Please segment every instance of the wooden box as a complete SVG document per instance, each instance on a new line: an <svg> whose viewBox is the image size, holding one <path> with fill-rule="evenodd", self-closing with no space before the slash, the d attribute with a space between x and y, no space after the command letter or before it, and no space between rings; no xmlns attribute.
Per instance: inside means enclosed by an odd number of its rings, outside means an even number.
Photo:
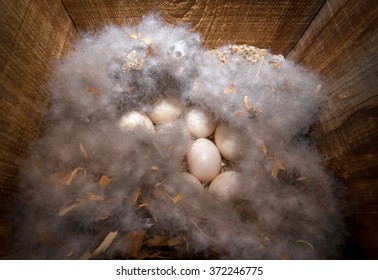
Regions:
<svg viewBox="0 0 378 280"><path fill-rule="evenodd" d="M138 22L144 14L157 10L168 23L190 23L192 30L201 34L207 48L213 48L227 44L247 44L269 49L275 53L280 53L320 73L326 82L327 100L321 112L320 121L312 130L312 137L329 168L346 187L343 197L346 203L347 224L350 234L345 251L345 259L378 259L378 93L378 2L374 0L325 0L283 1L273 0L231 1L187 0L183 1L145 0L118 1L114 0L61 0L41 1L25 0L21 1L3 0L0 4L0 89L1 93L0 114L1 132L0 195L0 258L13 259L12 242L12 218L7 211L12 208L14 195L17 191L16 177L20 160L25 157L29 146L38 136L43 124L48 102L48 83L53 67L53 62L61 57L84 32L97 30L106 24L128 24Z"/></svg>

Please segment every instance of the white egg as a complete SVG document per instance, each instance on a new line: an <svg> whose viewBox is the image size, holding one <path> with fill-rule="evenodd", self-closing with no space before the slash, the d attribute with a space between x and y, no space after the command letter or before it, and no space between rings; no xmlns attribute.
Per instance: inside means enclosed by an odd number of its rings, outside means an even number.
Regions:
<svg viewBox="0 0 378 280"><path fill-rule="evenodd" d="M241 133L238 129L230 126L229 124L222 123L217 126L215 133L215 141L216 145L220 152L223 157L230 161L234 161L242 158L242 146L243 146Z"/></svg>
<svg viewBox="0 0 378 280"><path fill-rule="evenodd" d="M189 108L185 115L186 124L191 135L197 138L206 137L210 136L214 131L216 126L216 122L213 114L207 111L196 105Z"/></svg>
<svg viewBox="0 0 378 280"><path fill-rule="evenodd" d="M201 189L203 190L202 184L200 182L196 177L191 174L187 172L180 172L176 173L176 178L179 184L189 185L192 186L197 189Z"/></svg>
<svg viewBox="0 0 378 280"><path fill-rule="evenodd" d="M233 197L238 191L238 190L241 186L242 182L242 178L240 173L235 171L226 171L217 176L211 183L208 189L209 192L215 196L218 200L222 201L226 201Z"/></svg>
<svg viewBox="0 0 378 280"><path fill-rule="evenodd" d="M149 134L154 134L155 130L154 126L151 120L147 116L136 111L132 111L123 115L120 119L118 123L119 127L124 131L132 131L137 128L143 130Z"/></svg>
<svg viewBox="0 0 378 280"><path fill-rule="evenodd" d="M208 182L215 178L219 174L221 167L221 157L219 152L215 145L209 140L204 138L200 138L195 140L190 147L186 157L188 166L189 172L202 182Z"/></svg>
<svg viewBox="0 0 378 280"><path fill-rule="evenodd" d="M153 104L148 114L152 121L157 124L163 124L168 123L178 118L183 112L183 106L180 101L177 97L170 96L168 97L163 97Z"/></svg>

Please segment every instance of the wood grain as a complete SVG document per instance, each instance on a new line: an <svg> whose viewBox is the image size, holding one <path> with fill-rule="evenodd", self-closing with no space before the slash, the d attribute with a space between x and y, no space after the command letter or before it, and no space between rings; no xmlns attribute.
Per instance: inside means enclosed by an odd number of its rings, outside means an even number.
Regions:
<svg viewBox="0 0 378 280"><path fill-rule="evenodd" d="M12 195L16 190L16 183L17 167L26 155L29 145L38 135L44 119L44 115L47 105L49 76L52 72L54 60L59 58L67 49L72 41L78 37L77 33L61 2L57 0L51 1L15 1L9 0L0 2L0 16L1 20L0 31L0 90L1 94L0 111L0 203L0 237L1 241L0 258L11 258L12 229L9 222L10 218L4 212L12 207Z"/></svg>
<svg viewBox="0 0 378 280"><path fill-rule="evenodd" d="M351 234L352 251L347 253L354 258L378 258L378 90L378 2L374 0L359 0L353 1L343 0L327 1L290 55L295 60L319 72L325 80L325 90L327 94L327 99L323 108L320 121L313 131L313 137L322 156L328 163L329 167L345 185L347 189L345 196L349 209L348 223Z"/></svg>
<svg viewBox="0 0 378 280"><path fill-rule="evenodd" d="M88 0L84 1L68 0L62 0L80 32L100 30L106 24L134 24L140 21L143 16L151 12L159 12L166 21L171 24L184 23L189 23L192 30L201 34L205 45L209 48L214 48L231 43L252 45L262 48L269 48L274 52L286 55L294 46L304 32L325 0L283 1L275 0L257 1L200 0L170 1L166 0L131 0L127 1L107 0Z"/></svg>

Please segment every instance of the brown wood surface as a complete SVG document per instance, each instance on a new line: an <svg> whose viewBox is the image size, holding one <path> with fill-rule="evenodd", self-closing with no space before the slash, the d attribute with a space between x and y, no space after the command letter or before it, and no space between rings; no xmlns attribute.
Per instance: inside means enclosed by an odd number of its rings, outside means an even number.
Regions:
<svg viewBox="0 0 378 280"><path fill-rule="evenodd" d="M78 36L75 27L82 32L98 30L105 24L137 23L147 12L159 11L168 23L190 22L193 30L202 34L205 44L210 48L230 43L248 44L263 48L271 48L273 52L286 54L290 52L293 59L321 73L325 80L328 98L321 114L321 122L314 128L313 137L321 153L328 163L330 168L347 187L345 198L349 203L350 214L348 222L353 245L348 258L378 258L378 156L377 108L378 68L378 38L377 25L378 5L376 0L328 0L323 6L324 0L286 1L228 1L224 0L184 1L135 0L131 1L102 0L22 1L5 0L0 2L0 94L0 245L0 258L11 258L12 231L9 218L3 213L12 207L12 195L15 191L17 166L24 157L31 142L38 137L47 105L49 75L52 71L52 60L59 58Z"/></svg>
<svg viewBox="0 0 378 280"><path fill-rule="evenodd" d="M111 0L88 0L84 1L70 0L63 0L64 3L79 31L95 31L107 24L124 24L137 23L145 15L153 11L159 12L168 23L175 24L182 22L191 24L192 30L201 34L204 40L204 44L209 48L213 48L232 43L253 45L262 48L269 48L276 53L287 54L294 46L304 32L325 0L306 0L300 1L290 0L286 1L276 0L233 1L225 0L188 0L184 1L152 0L131 0L127 1Z"/></svg>
<svg viewBox="0 0 378 280"><path fill-rule="evenodd" d="M16 183L17 167L21 159L25 157L30 143L37 137L43 121L47 105L48 89L48 80L53 68L53 63L69 46L72 41L77 37L77 33L60 0L48 1L18 1L9 0L0 2L0 87L1 98L0 103L0 232L0 258L12 258L11 248L12 236L11 219L6 213L12 206L12 195L16 190Z"/></svg>
<svg viewBox="0 0 378 280"><path fill-rule="evenodd" d="M327 1L291 54L293 59L321 73L326 83L325 90L327 94L327 101L321 113L320 123L314 128L313 137L322 155L326 160L330 168L347 187L345 198L348 203L349 214L348 225L350 230L353 247L349 253L351 258L378 258L378 27L378 2L374 0L336 0Z"/></svg>

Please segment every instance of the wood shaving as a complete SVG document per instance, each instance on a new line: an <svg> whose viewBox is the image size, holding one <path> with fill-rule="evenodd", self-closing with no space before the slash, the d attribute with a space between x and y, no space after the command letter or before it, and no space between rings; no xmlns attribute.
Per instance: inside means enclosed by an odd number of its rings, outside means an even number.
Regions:
<svg viewBox="0 0 378 280"><path fill-rule="evenodd" d="M172 238L167 241L168 246L173 247L181 244L185 242L185 238L181 235L177 236L176 236Z"/></svg>
<svg viewBox="0 0 378 280"><path fill-rule="evenodd" d="M78 258L80 259L78 260L89 260L92 256L92 254L88 251L86 252Z"/></svg>
<svg viewBox="0 0 378 280"><path fill-rule="evenodd" d="M235 92L236 92L236 88L235 84L232 84L224 88L224 94L229 94Z"/></svg>
<svg viewBox="0 0 378 280"><path fill-rule="evenodd" d="M158 171L159 169L160 168L156 165L152 165L154 166L151 166L151 170L154 171Z"/></svg>
<svg viewBox="0 0 378 280"><path fill-rule="evenodd" d="M100 255L106 251L113 242L118 235L118 232L116 231L112 232L109 232L108 234L102 242L96 249L93 253L92 257L96 257L96 256Z"/></svg>
<svg viewBox="0 0 378 280"><path fill-rule="evenodd" d="M66 255L67 258L69 258L73 255L74 251L73 249L69 251Z"/></svg>
<svg viewBox="0 0 378 280"><path fill-rule="evenodd" d="M244 104L247 111L249 111L251 108L250 103L249 105L249 100L248 96L244 96Z"/></svg>
<svg viewBox="0 0 378 280"><path fill-rule="evenodd" d="M63 216L69 212L82 205L85 201L83 200L79 200L79 201L69 206L64 208L60 211L59 211L58 215L59 217Z"/></svg>
<svg viewBox="0 0 378 280"><path fill-rule="evenodd" d="M261 151L263 154L263 155L267 155L268 151L266 146L264 142L260 147Z"/></svg>
<svg viewBox="0 0 378 280"><path fill-rule="evenodd" d="M90 87L87 86L85 89L86 91L94 96L99 96L100 94L100 93L96 88Z"/></svg>
<svg viewBox="0 0 378 280"><path fill-rule="evenodd" d="M151 45L148 45L146 51L145 57L147 58L151 56L152 54L152 50Z"/></svg>
<svg viewBox="0 0 378 280"><path fill-rule="evenodd" d="M66 175L64 175L60 173L56 173L51 176L51 177L54 181L58 181L58 182L67 186L70 186L73 180L78 172L81 171L82 173L81 179L83 179L87 176L87 172L85 168L81 167L77 167L68 174Z"/></svg>
<svg viewBox="0 0 378 280"><path fill-rule="evenodd" d="M234 115L237 117L241 117L246 116L246 113L245 112L237 111L233 113L235 114Z"/></svg>
<svg viewBox="0 0 378 280"><path fill-rule="evenodd" d="M147 38L144 38L143 41L147 46L150 46L152 43L151 39Z"/></svg>
<svg viewBox="0 0 378 280"><path fill-rule="evenodd" d="M169 243L167 243L168 239L166 236L156 235L155 234L152 238L145 241L144 244L149 247L158 247L165 246Z"/></svg>
<svg viewBox="0 0 378 280"><path fill-rule="evenodd" d="M261 70L262 65L264 60L264 55L260 61L257 73L256 72L256 77L258 77Z"/></svg>
<svg viewBox="0 0 378 280"><path fill-rule="evenodd" d="M138 260L143 260L148 258L149 259L155 259L163 252L159 250L160 251L157 251L153 253L151 253L151 254L145 251L142 251L138 253L137 261Z"/></svg>
<svg viewBox="0 0 378 280"><path fill-rule="evenodd" d="M104 215L97 217L96 220L107 220L109 217L109 215L104 214Z"/></svg>
<svg viewBox="0 0 378 280"><path fill-rule="evenodd" d="M103 201L104 199L104 197L97 195L92 192L87 192L86 195L87 195L87 199L93 201Z"/></svg>
<svg viewBox="0 0 378 280"><path fill-rule="evenodd" d="M99 180L99 182L98 182L101 187L104 188L111 182L111 178L105 175L102 175Z"/></svg>
<svg viewBox="0 0 378 280"><path fill-rule="evenodd" d="M316 87L315 92L315 94L318 94L320 91L322 87L321 83L320 85L319 83Z"/></svg>
<svg viewBox="0 0 378 280"><path fill-rule="evenodd" d="M281 160L277 157L275 157L274 160L274 162L271 174L276 180L278 175L278 174L280 170L285 170L285 167L283 165Z"/></svg>
<svg viewBox="0 0 378 280"><path fill-rule="evenodd" d="M301 181L306 180L306 177L302 176L297 178L296 177L296 181Z"/></svg>
<svg viewBox="0 0 378 280"><path fill-rule="evenodd" d="M285 170L285 167L284 167L282 162L280 158L275 157L275 163L278 167L280 170Z"/></svg>
<svg viewBox="0 0 378 280"><path fill-rule="evenodd" d="M129 36L129 38L133 39L137 39L138 37L138 35L134 33L131 33Z"/></svg>
<svg viewBox="0 0 378 280"><path fill-rule="evenodd" d="M83 158L87 160L88 159L88 155L85 148L84 147L84 146L81 142L79 146L82 156L85 157Z"/></svg>
<svg viewBox="0 0 378 280"><path fill-rule="evenodd" d="M180 193L181 194L179 194L172 198L172 203L175 204L179 203L180 202L184 199L184 195Z"/></svg>
<svg viewBox="0 0 378 280"><path fill-rule="evenodd" d="M305 244L314 251L315 251L314 246L310 243L304 240L298 240L295 242L300 243L301 243Z"/></svg>
<svg viewBox="0 0 378 280"><path fill-rule="evenodd" d="M283 260L290 260L290 257L288 255L280 253L278 253L278 256Z"/></svg>
<svg viewBox="0 0 378 280"><path fill-rule="evenodd" d="M216 240L215 239L211 237L202 230L198 225L198 224L193 222L193 224L199 232L203 234L204 236L213 241L218 241Z"/></svg>
<svg viewBox="0 0 378 280"><path fill-rule="evenodd" d="M139 231L135 231L129 232L126 238L126 245L128 249L128 255L133 258L137 258L143 242L143 240L146 234L146 230L141 230Z"/></svg>
<svg viewBox="0 0 378 280"><path fill-rule="evenodd" d="M137 202L139 197L140 191L140 187L136 187L138 188L135 188L133 193L132 200L132 204L135 204L135 206Z"/></svg>

